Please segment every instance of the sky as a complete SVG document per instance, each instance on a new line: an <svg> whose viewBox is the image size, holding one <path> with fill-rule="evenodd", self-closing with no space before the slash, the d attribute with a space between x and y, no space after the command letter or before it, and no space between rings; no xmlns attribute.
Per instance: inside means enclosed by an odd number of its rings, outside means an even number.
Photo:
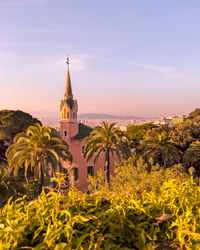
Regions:
<svg viewBox="0 0 200 250"><path fill-rule="evenodd" d="M19 109L34 115L59 115L60 102L64 95L66 78L66 56L70 57L70 70L73 94L79 105L79 113L103 113L155 117L171 115L186 115L200 105L200 0L195 0L0 0L0 109Z"/></svg>

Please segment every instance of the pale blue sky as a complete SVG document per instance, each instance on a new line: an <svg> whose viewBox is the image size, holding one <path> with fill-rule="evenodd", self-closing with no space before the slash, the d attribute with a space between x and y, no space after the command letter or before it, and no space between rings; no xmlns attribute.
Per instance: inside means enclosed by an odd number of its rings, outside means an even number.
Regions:
<svg viewBox="0 0 200 250"><path fill-rule="evenodd" d="M71 77L74 96L78 101L80 113L88 112L153 116L185 114L200 106L200 0L194 0L0 0L0 109L20 109L34 114L39 113L59 113L60 100L64 94L66 74L66 56L71 55Z"/></svg>

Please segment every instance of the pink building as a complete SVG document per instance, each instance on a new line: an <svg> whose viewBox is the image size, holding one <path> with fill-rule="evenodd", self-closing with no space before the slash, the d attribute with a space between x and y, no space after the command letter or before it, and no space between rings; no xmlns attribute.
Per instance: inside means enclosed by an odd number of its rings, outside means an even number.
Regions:
<svg viewBox="0 0 200 250"><path fill-rule="evenodd" d="M88 191L88 175L96 176L99 169L104 169L105 160L105 156L101 155L95 165L92 158L89 162L83 156L82 151L84 147L83 139L88 136L93 129L78 121L77 119L78 105L77 101L73 99L72 89L69 71L69 66L68 68L66 86L66 88L63 101L61 100L60 110L61 114L60 129L60 135L62 139L68 143L70 151L73 157L75 187L80 190L84 191ZM111 164L110 171L111 175L114 174L114 162L116 159L111 158ZM69 167L66 162L66 167Z"/></svg>

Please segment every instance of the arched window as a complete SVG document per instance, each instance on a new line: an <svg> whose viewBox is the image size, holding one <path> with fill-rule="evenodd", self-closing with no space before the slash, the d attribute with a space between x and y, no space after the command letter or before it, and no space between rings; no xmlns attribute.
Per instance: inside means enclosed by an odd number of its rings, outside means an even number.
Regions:
<svg viewBox="0 0 200 250"><path fill-rule="evenodd" d="M67 130L64 130L64 136L66 139L67 135Z"/></svg>
<svg viewBox="0 0 200 250"><path fill-rule="evenodd" d="M64 109L64 119L66 119L66 109Z"/></svg>
<svg viewBox="0 0 200 250"><path fill-rule="evenodd" d="M94 176L94 166L88 166L87 169L87 180L89 176Z"/></svg>
<svg viewBox="0 0 200 250"><path fill-rule="evenodd" d="M85 146L86 145L81 146L81 153L84 154L84 150Z"/></svg>
<svg viewBox="0 0 200 250"><path fill-rule="evenodd" d="M74 181L77 181L78 179L78 167L74 167Z"/></svg>
<svg viewBox="0 0 200 250"><path fill-rule="evenodd" d="M69 119L70 115L69 117L69 112L67 112L67 119Z"/></svg>

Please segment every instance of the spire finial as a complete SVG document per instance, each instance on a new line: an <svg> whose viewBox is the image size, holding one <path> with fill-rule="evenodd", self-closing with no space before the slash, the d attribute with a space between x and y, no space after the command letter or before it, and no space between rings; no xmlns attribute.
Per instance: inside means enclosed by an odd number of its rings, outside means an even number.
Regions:
<svg viewBox="0 0 200 250"><path fill-rule="evenodd" d="M66 100L73 99L73 97L71 83L69 69L69 63L70 65L69 57L68 55L66 62L68 68L67 75L66 87L65 94L65 98Z"/></svg>
<svg viewBox="0 0 200 250"><path fill-rule="evenodd" d="M69 68L70 60L68 55L66 62L68 69L69 72Z"/></svg>

